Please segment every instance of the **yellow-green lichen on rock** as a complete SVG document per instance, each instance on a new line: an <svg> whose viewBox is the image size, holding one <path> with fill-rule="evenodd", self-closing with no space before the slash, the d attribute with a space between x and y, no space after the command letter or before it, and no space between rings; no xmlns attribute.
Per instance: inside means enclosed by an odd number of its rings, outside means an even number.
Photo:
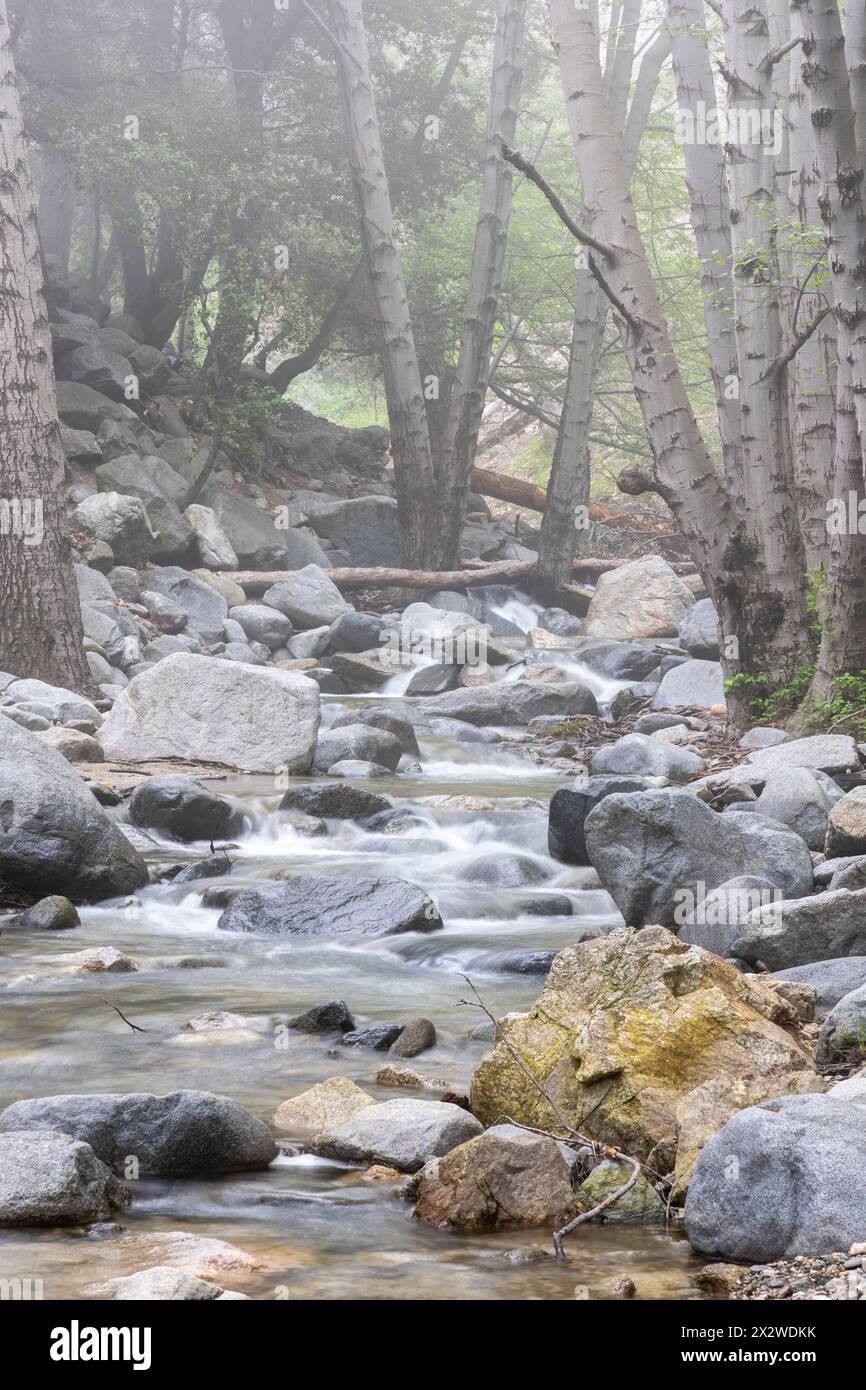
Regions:
<svg viewBox="0 0 866 1390"><path fill-rule="evenodd" d="M817 1086L811 1052L801 1036L794 1009L766 979L742 974L715 954L680 941L667 929L651 925L636 932L626 930L564 949L555 958L544 990L529 1013L511 1016L500 1025L510 1047L514 1048L569 1125L596 1140L617 1146L663 1174L673 1170L678 1136L677 1104L693 1090L721 1077L749 1082L766 1097ZM502 1039L473 1074L471 1108L486 1126L507 1121L557 1129L556 1112L519 1067Z"/></svg>

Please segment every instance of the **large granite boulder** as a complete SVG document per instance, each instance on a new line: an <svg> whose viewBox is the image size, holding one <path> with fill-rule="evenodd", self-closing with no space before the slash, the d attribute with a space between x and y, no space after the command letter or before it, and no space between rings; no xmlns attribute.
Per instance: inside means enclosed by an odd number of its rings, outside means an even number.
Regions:
<svg viewBox="0 0 866 1390"><path fill-rule="evenodd" d="M0 1227L30 1227L77 1226L107 1220L131 1201L131 1193L96 1155L88 1144L51 1129L35 1132L7 1127L7 1131L0 1134Z"/></svg>
<svg viewBox="0 0 866 1390"><path fill-rule="evenodd" d="M685 1204L685 1224L690 1243L701 1253L751 1263L846 1251L866 1233L866 1104L831 1094L781 1097L735 1113L704 1148L696 1166Z"/></svg>
<svg viewBox="0 0 866 1390"><path fill-rule="evenodd" d="M588 857L630 927L653 923L671 926L688 919L683 914L700 895L746 873L770 880L787 899L810 893L813 881L811 856L803 840L793 832L752 812L716 813L689 791L663 790L608 795L589 813L584 824Z"/></svg>
<svg viewBox="0 0 866 1390"><path fill-rule="evenodd" d="M544 1128L559 1125L551 1100L564 1120L593 1139L622 1148L664 1174L674 1167L678 1131L677 1106L686 1095L713 1077L733 1082L746 1074L763 1079L769 1091L789 1088L791 1076L814 1073L809 1050L796 1036L793 1010L770 983L742 973L710 952L681 943L662 927L648 927L636 933L623 931L567 948L555 957L544 991L528 1013L509 1015L499 1022L504 1035L473 1075L470 1098L473 1112L487 1125L507 1116L515 1122ZM516 1050L535 1079L535 1085L514 1059Z"/></svg>
<svg viewBox="0 0 866 1390"><path fill-rule="evenodd" d="M611 570L600 576L584 622L584 636L622 639L675 636L695 601L693 593L679 578L671 567L660 557L650 556L630 562Z"/></svg>
<svg viewBox="0 0 866 1390"><path fill-rule="evenodd" d="M130 819L134 825L157 830L170 837L181 841L212 840L238 833L243 828L243 816L228 801L189 776L175 774L167 777L146 779L135 788L129 802Z"/></svg>
<svg viewBox="0 0 866 1390"><path fill-rule="evenodd" d="M750 913L741 927L734 948L737 955L749 962L760 962L772 971L845 956L861 956L866 954L866 889L854 891L838 889L814 895L763 906Z"/></svg>
<svg viewBox="0 0 866 1390"><path fill-rule="evenodd" d="M0 803L4 809L0 822L0 875L6 884L33 895L60 894L76 902L97 901L112 896L130 894L149 881L144 861L71 767L64 756L12 720L0 719Z"/></svg>
<svg viewBox="0 0 866 1390"><path fill-rule="evenodd" d="M10 1131L58 1131L90 1145L96 1155L109 1167L122 1172L127 1159L134 1156L141 1174L192 1175L266 1169L277 1153L269 1128L232 1098L201 1090L182 1090L159 1096L147 1093L64 1095L15 1102L0 1113L0 1135Z"/></svg>
<svg viewBox="0 0 866 1390"><path fill-rule="evenodd" d="M108 758L126 760L173 758L221 764L244 771L304 773L312 764L319 722L320 695L316 683L299 673L177 652L135 677L116 700L100 731L100 740Z"/></svg>

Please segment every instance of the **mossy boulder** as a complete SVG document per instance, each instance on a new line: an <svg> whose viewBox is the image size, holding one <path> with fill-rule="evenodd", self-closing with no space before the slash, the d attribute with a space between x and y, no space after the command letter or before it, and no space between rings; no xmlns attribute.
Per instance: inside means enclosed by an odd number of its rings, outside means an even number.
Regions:
<svg viewBox="0 0 866 1390"><path fill-rule="evenodd" d="M629 1190L604 1210L599 1219L616 1222L645 1223L664 1222L666 1218L665 1206L652 1184L643 1173L639 1173L635 1182ZM598 1163L577 1190L576 1197L581 1207L587 1212L604 1201L624 1185L631 1175L632 1166L621 1161L605 1159Z"/></svg>
<svg viewBox="0 0 866 1390"><path fill-rule="evenodd" d="M508 1044L501 1039L473 1075L471 1109L488 1126L507 1118L520 1123L556 1129L558 1116L537 1087L541 1086L566 1122L591 1138L619 1147L663 1174L674 1168L678 1136L677 1107L682 1098L709 1081L750 1078L769 1095L782 1095L815 1077L810 1050L801 1036L793 1007L778 995L771 981L744 975L711 952L681 942L667 929L652 926L637 932L624 931L564 949L555 958L544 990L529 1013L510 1016L500 1024ZM515 1061L510 1048L519 1052L538 1084L534 1085ZM718 1106L719 1126L728 1118Z"/></svg>

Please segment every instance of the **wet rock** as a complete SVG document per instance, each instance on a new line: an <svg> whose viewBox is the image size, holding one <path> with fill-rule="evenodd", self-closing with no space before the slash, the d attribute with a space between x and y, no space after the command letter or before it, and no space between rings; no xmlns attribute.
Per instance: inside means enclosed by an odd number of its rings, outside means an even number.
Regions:
<svg viewBox="0 0 866 1390"><path fill-rule="evenodd" d="M452 1103L409 1099L394 1099L369 1108L353 1119L326 1132L313 1142L312 1151L324 1156L348 1162L381 1163L404 1172L417 1172L429 1159L442 1156L461 1144L481 1133L481 1125L470 1113Z"/></svg>
<svg viewBox="0 0 866 1390"><path fill-rule="evenodd" d="M579 659L599 674L615 680L643 681L656 669L663 654L662 648L642 643L615 641L611 642L598 642L580 649Z"/></svg>
<svg viewBox="0 0 866 1390"><path fill-rule="evenodd" d="M794 740L750 752L747 758L747 766L765 770L778 767L797 767L814 769L831 775L860 769L860 759L854 739L846 735L823 734Z"/></svg>
<svg viewBox="0 0 866 1390"><path fill-rule="evenodd" d="M590 813L584 823L588 855L603 884L615 900L628 925L639 926L651 921L675 926L677 909L688 908L700 895L746 873L768 879L786 897L798 897L812 890L812 861L804 842L794 833L751 812L716 813L688 791L661 790L633 793L615 793L604 798Z"/></svg>
<svg viewBox="0 0 866 1390"><path fill-rule="evenodd" d="M589 865L589 860L584 828L587 816L604 797L614 793L636 792L649 789L651 784L644 777L610 776L593 776L572 787L561 787L554 794L550 802L548 832L548 848L552 857L565 863L577 865Z"/></svg>
<svg viewBox="0 0 866 1390"><path fill-rule="evenodd" d="M35 930L61 930L74 928L80 925L80 917L75 907L69 899L60 895L51 895L42 899L16 917L14 925L21 928Z"/></svg>
<svg viewBox="0 0 866 1390"><path fill-rule="evenodd" d="M773 979L812 986L816 993L816 1010L819 1016L826 1014L846 995L866 984L866 955L822 960L774 972Z"/></svg>
<svg viewBox="0 0 866 1390"><path fill-rule="evenodd" d="M256 1170L267 1168L277 1151L267 1126L229 1097L199 1090L183 1090L160 1096L145 1093L54 1096L17 1102L0 1112L0 1135L15 1130L35 1132L55 1130L91 1145L95 1154L109 1167L122 1170L126 1157L136 1156L140 1172L179 1175Z"/></svg>
<svg viewBox="0 0 866 1390"><path fill-rule="evenodd" d="M180 867L170 880L173 886L183 885L204 879L215 878L221 878L231 873L232 861L224 854L218 854Z"/></svg>
<svg viewBox="0 0 866 1390"><path fill-rule="evenodd" d="M79 1225L106 1220L116 1211L130 1204L130 1190L114 1176L87 1143L49 1129L39 1132L19 1131L13 1126L6 1126L0 1136L0 1227L58 1226Z"/></svg>
<svg viewBox="0 0 866 1390"><path fill-rule="evenodd" d="M381 764L362 759L347 759L338 760L327 769L327 774L332 777L360 780L374 780L388 777L392 771Z"/></svg>
<svg viewBox="0 0 866 1390"><path fill-rule="evenodd" d="M701 758L689 750L665 745L649 736L638 734L631 734L600 748L592 755L591 772L596 775L653 776L664 777L673 782L683 783L704 772L705 764Z"/></svg>
<svg viewBox="0 0 866 1390"><path fill-rule="evenodd" d="M572 637L580 634L583 626L581 619L560 608L553 607L545 609L540 613L537 620L538 626L556 635L564 637Z"/></svg>
<svg viewBox="0 0 866 1390"><path fill-rule="evenodd" d="M428 1018L419 1017L412 1020L402 1028L397 1038L389 1047L389 1055L411 1059L434 1047L437 1041L436 1028Z"/></svg>
<svg viewBox="0 0 866 1390"><path fill-rule="evenodd" d="M546 976L549 972L556 954L555 950L543 950L545 951L519 952L507 954L498 961L498 969L507 974L530 975L541 975Z"/></svg>
<svg viewBox="0 0 866 1390"><path fill-rule="evenodd" d="M630 1190L605 1209L601 1218L606 1222L638 1224L666 1222L666 1206L652 1185L643 1173L639 1173L636 1181ZM632 1172L632 1165L611 1159L602 1159L592 1170L576 1191L577 1200L585 1211L590 1210L611 1196L628 1181Z"/></svg>
<svg viewBox="0 0 866 1390"><path fill-rule="evenodd" d="M785 901L758 909L748 916L734 945L734 954L751 963L762 962L771 972L847 955L858 956L866 955L866 890L855 891L837 890L812 896Z"/></svg>
<svg viewBox="0 0 866 1390"><path fill-rule="evenodd" d="M303 875L282 882L265 884L238 892L217 923L221 930L262 933L267 935L381 936L410 931L431 931L442 927L441 918L432 900L418 888L401 880Z"/></svg>
<svg viewBox="0 0 866 1390"><path fill-rule="evenodd" d="M158 831L172 838L185 841L214 840L241 833L244 822L243 815L225 800L191 777L179 773L167 777L144 780L134 789L129 805L130 819L134 825Z"/></svg>
<svg viewBox="0 0 866 1390"><path fill-rule="evenodd" d="M736 1113L704 1149L698 1161L686 1200L685 1221L688 1238L696 1250L731 1260L765 1262L802 1254L826 1254L848 1248L866 1230L866 1106L836 1097L832 1094L817 1096L786 1096Z"/></svg>
<svg viewBox="0 0 866 1390"><path fill-rule="evenodd" d="M288 617L295 628L302 630L317 628L324 625L329 626L349 612L350 605L345 601L337 588L320 567L314 564L310 564L288 575L265 592L263 602Z"/></svg>
<svg viewBox="0 0 866 1390"><path fill-rule="evenodd" d="M320 734L313 760L313 770L326 771L339 762L347 760L361 760L376 763L391 770L395 770L403 752L400 742L389 732L363 724L354 724L329 730Z"/></svg>
<svg viewBox="0 0 866 1390"><path fill-rule="evenodd" d="M344 1034L341 1041L344 1045L354 1047L363 1047L378 1051L388 1051L392 1045L399 1037L402 1030L401 1025L393 1024L379 1024L352 1030Z"/></svg>
<svg viewBox="0 0 866 1390"><path fill-rule="evenodd" d="M769 1085L786 1083L792 1074L814 1074L808 1050L781 1025L792 1022L794 1013L769 984L742 974L710 952L686 946L660 927L648 927L636 933L621 931L565 949L557 955L544 990L530 1012L499 1020L508 1044L521 1055L567 1121L591 1137L649 1162L656 1172L669 1172L674 1163L678 1128L676 1112L679 1101L709 1077L753 1075L765 1078ZM555 1122L551 1109L517 1064L505 1041L499 1041L472 1077L471 1109L484 1122L493 1123L505 1113L517 1122L545 1127Z"/></svg>
<svg viewBox="0 0 866 1390"><path fill-rule="evenodd" d="M53 963L68 969L75 975L86 975L98 973L128 973L138 971L138 965L132 958L113 947L88 948L81 951L53 957Z"/></svg>
<svg viewBox="0 0 866 1390"><path fill-rule="evenodd" d="M665 674L652 701L652 709L662 709L693 705L708 708L725 707L724 680L721 666L717 661L690 660L676 666Z"/></svg>
<svg viewBox="0 0 866 1390"><path fill-rule="evenodd" d="M148 882L147 866L60 753L42 743L38 737L9 720L0 720L0 800L4 808L0 838L0 873L7 883L31 894L60 894L76 902L95 901L117 894L128 894Z"/></svg>
<svg viewBox="0 0 866 1390"><path fill-rule="evenodd" d="M468 881L498 888L515 888L545 882L550 876L550 872L546 865L538 860L515 854L491 854L482 858L474 860L467 870L465 876Z"/></svg>
<svg viewBox="0 0 866 1390"><path fill-rule="evenodd" d="M584 635L608 638L674 637L695 602L693 594L664 560L652 556L627 563L600 576L584 622Z"/></svg>
<svg viewBox="0 0 866 1390"><path fill-rule="evenodd" d="M846 1053L866 1054L866 987L861 987L845 995L833 1008L822 1025L816 1044L816 1054L819 1061L834 1061Z"/></svg>
<svg viewBox="0 0 866 1390"><path fill-rule="evenodd" d="M310 1131L320 1133L352 1120L377 1103L374 1099L353 1081L345 1077L333 1077L320 1083L279 1105L272 1116L272 1122L276 1127L291 1132Z"/></svg>
<svg viewBox="0 0 866 1390"><path fill-rule="evenodd" d="M543 715L567 716L598 713L595 698L585 686L575 682L552 684L534 681L516 681L469 689L462 688L428 700L424 711L430 715L462 720L475 726L494 725L512 726L528 724L530 719Z"/></svg>
<svg viewBox="0 0 866 1390"><path fill-rule="evenodd" d="M408 720L386 711L373 709L354 709L337 718L330 727L335 730L351 725L363 724L387 732L397 739L405 754L418 758L420 754L420 750L414 729Z"/></svg>
<svg viewBox="0 0 866 1390"><path fill-rule="evenodd" d="M304 1013L289 1020L288 1027L301 1032L312 1033L346 1032L355 1028L354 1020L344 1000L328 1000L315 1005Z"/></svg>
<svg viewBox="0 0 866 1390"><path fill-rule="evenodd" d="M577 1214L578 1208L573 1187L573 1167L562 1146L549 1136L533 1134L514 1125L499 1124L429 1163L421 1171L413 1216L432 1225L468 1231L495 1228L540 1227L559 1228Z"/></svg>
<svg viewBox="0 0 866 1390"><path fill-rule="evenodd" d="M420 669L413 674L406 689L407 696L434 696L443 694L454 689L460 684L458 667L449 663L433 663Z"/></svg>
<svg viewBox="0 0 866 1390"><path fill-rule="evenodd" d="M175 757L187 760L219 763L246 771L301 773L307 771L312 761L319 721L319 692L316 684L300 674L178 652L133 679L112 707L99 734L108 758L138 760Z"/></svg>
<svg viewBox="0 0 866 1390"><path fill-rule="evenodd" d="M285 793L280 803L280 810L297 810L309 815L332 819L362 820L373 815L392 811L392 804L387 797L361 788L325 783L292 787Z"/></svg>

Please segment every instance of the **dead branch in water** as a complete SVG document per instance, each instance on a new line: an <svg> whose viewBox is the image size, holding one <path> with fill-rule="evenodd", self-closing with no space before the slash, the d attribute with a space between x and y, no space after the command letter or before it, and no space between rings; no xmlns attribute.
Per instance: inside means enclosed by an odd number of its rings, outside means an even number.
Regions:
<svg viewBox="0 0 866 1390"><path fill-rule="evenodd" d="M607 1158L632 1165L632 1171L627 1181L588 1211L580 1213L565 1226L553 1233L553 1244L557 1257L564 1258L564 1239L579 1226L599 1216L632 1188L645 1165L634 1157L612 1146L605 1145L582 1134L567 1122L552 1097L534 1075L525 1060L504 1033L498 1020L488 1007L469 976L462 975L475 997L474 1001L461 999L457 1002L462 1006L480 1008L494 1027L496 1036L503 1044L516 1064L551 1110L565 1134L558 1134L548 1129L521 1124L504 1115L503 1121L567 1144L590 1149L594 1159Z"/></svg>
<svg viewBox="0 0 866 1390"><path fill-rule="evenodd" d="M103 998L103 1003L114 1010L133 1032L144 1033L148 1030L131 1022L116 1005Z"/></svg>

